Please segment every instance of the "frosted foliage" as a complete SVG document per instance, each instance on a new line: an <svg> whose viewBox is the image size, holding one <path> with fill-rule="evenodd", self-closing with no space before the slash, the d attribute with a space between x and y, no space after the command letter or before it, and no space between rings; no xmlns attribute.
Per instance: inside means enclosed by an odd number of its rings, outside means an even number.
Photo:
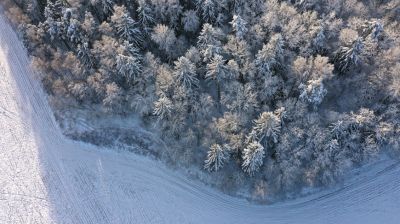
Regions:
<svg viewBox="0 0 400 224"><path fill-rule="evenodd" d="M204 0L206 1L202 2L202 12L203 18L207 21L212 21L216 19L217 13L215 5L213 0Z"/></svg>
<svg viewBox="0 0 400 224"><path fill-rule="evenodd" d="M152 11L151 11L155 16L157 21L166 24L172 28L174 28L179 25L179 20L182 13L182 7L179 0L149 0L147 1L151 2L152 7Z"/></svg>
<svg viewBox="0 0 400 224"><path fill-rule="evenodd" d="M68 86L71 93L73 95L78 98L82 100L86 96L87 92L87 88L84 83L73 83L75 84L71 84Z"/></svg>
<svg viewBox="0 0 400 224"><path fill-rule="evenodd" d="M89 46L87 42L86 42L81 45L78 46L78 56L81 60L83 64L90 68L93 66L92 56L90 51Z"/></svg>
<svg viewBox="0 0 400 224"><path fill-rule="evenodd" d="M222 146L218 144L213 144L210 148L207 154L207 158L205 162L204 168L210 171L217 171L222 168L224 164L227 160L229 155L229 149L227 145Z"/></svg>
<svg viewBox="0 0 400 224"><path fill-rule="evenodd" d="M378 20L374 19L370 21L365 21L365 22L362 27L362 32L364 36L367 36L371 38L372 40L377 41L381 36L384 31L384 29L383 24Z"/></svg>
<svg viewBox="0 0 400 224"><path fill-rule="evenodd" d="M222 11L226 6L226 0L197 0L197 7L198 9L201 13L203 19L207 22L216 22L221 14L220 14Z"/></svg>
<svg viewBox="0 0 400 224"><path fill-rule="evenodd" d="M295 5L299 7L303 10L308 10L312 8L318 1L319 0L295 0Z"/></svg>
<svg viewBox="0 0 400 224"><path fill-rule="evenodd" d="M205 76L206 79L210 80L214 80L218 82L220 82L230 76L230 74L229 70L225 64L225 61L222 56L218 55L217 54L207 66L207 72Z"/></svg>
<svg viewBox="0 0 400 224"><path fill-rule="evenodd" d="M241 40L237 38L234 36L229 36L228 39L228 41L224 47L224 51L233 57L234 59L237 63L242 65L246 63L249 58L250 55L249 54L247 42L245 40Z"/></svg>
<svg viewBox="0 0 400 224"><path fill-rule="evenodd" d="M336 139L338 139L343 136L347 134L348 125L344 122L345 121L340 120L331 125L331 132Z"/></svg>
<svg viewBox="0 0 400 224"><path fill-rule="evenodd" d="M61 13L60 15L61 8L60 10L60 5L55 4L49 1L46 6L44 10L44 12L46 28L47 33L49 34L52 40L56 39L57 38L61 35L62 29L62 24L60 21Z"/></svg>
<svg viewBox="0 0 400 224"><path fill-rule="evenodd" d="M80 40L80 34L79 25L79 21L75 19L72 19L67 29L67 35L71 42L73 42L78 43Z"/></svg>
<svg viewBox="0 0 400 224"><path fill-rule="evenodd" d="M114 13L112 17L111 16L111 20L115 25L118 35L122 38L128 41L137 45L140 45L141 41L142 41L141 32L136 23L128 14L125 7L116 6L114 9Z"/></svg>
<svg viewBox="0 0 400 224"><path fill-rule="evenodd" d="M280 87L281 83L281 79L280 78L276 76L272 76L271 74L268 74L263 77L263 81L259 93L260 98L264 100L267 100L274 96L278 91Z"/></svg>
<svg viewBox="0 0 400 224"><path fill-rule="evenodd" d="M275 66L279 66L280 61L283 51L283 42L280 35L278 34L272 37L268 44L263 45L262 49L258 52L256 56L255 63L262 74L268 74L274 67Z"/></svg>
<svg viewBox="0 0 400 224"><path fill-rule="evenodd" d="M303 81L313 79L320 79L325 80L329 79L333 77L333 73L334 67L333 65L329 63L329 58L320 56L320 55L315 56L317 57L313 57L307 58L299 57L294 61L293 65L293 69L296 75L298 76L299 80Z"/></svg>
<svg viewBox="0 0 400 224"><path fill-rule="evenodd" d="M195 115L201 118L205 118L212 114L212 109L214 106L214 102L211 96L206 94L201 94L200 97L199 101L195 102L195 103L193 106L193 111Z"/></svg>
<svg viewBox="0 0 400 224"><path fill-rule="evenodd" d="M306 85L301 83L299 87L300 91L300 96L299 96L303 101L307 102L311 105L316 109L322 102L324 98L327 93L327 90L325 89L321 79L316 79L318 80L309 80Z"/></svg>
<svg viewBox="0 0 400 224"><path fill-rule="evenodd" d="M390 73L391 79L392 79L388 89L389 89L389 92L392 97L397 100L400 100L400 62L399 62L391 69Z"/></svg>
<svg viewBox="0 0 400 224"><path fill-rule="evenodd" d="M151 39L158 44L159 48L168 52L170 52L174 50L173 48L175 43L176 43L177 39L173 30L171 30L168 26L159 24L154 28L152 35L151 34Z"/></svg>
<svg viewBox="0 0 400 224"><path fill-rule="evenodd" d="M174 75L177 81L182 85L189 89L193 87L198 86L199 82L199 81L196 76L195 66L190 60L185 57L180 57L175 63L175 71Z"/></svg>
<svg viewBox="0 0 400 224"><path fill-rule="evenodd" d="M161 119L164 119L168 117L171 114L173 106L171 100L169 99L165 96L161 96L154 104L154 115L158 116L160 120Z"/></svg>
<svg viewBox="0 0 400 224"><path fill-rule="evenodd" d="M361 39L359 37L353 44L351 47L341 47L337 53L336 52L335 61L338 68L340 72L345 72L351 68L351 66L356 65L360 62L360 58L364 45Z"/></svg>
<svg viewBox="0 0 400 224"><path fill-rule="evenodd" d="M231 23L233 29L236 34L236 37L240 39L243 39L247 32L248 32L248 28L245 26L247 26L247 22L240 17L241 16L235 15L234 14L232 22Z"/></svg>
<svg viewBox="0 0 400 224"><path fill-rule="evenodd" d="M222 53L222 48L220 46L216 45L207 45L206 47L201 49L201 51L200 51L203 57L203 61L206 62L208 62L214 58Z"/></svg>
<svg viewBox="0 0 400 224"><path fill-rule="evenodd" d="M342 44L345 45L350 45L356 41L358 37L358 32L354 30L348 28L344 28L346 29L341 30L340 35L339 37Z"/></svg>
<svg viewBox="0 0 400 224"><path fill-rule="evenodd" d="M114 4L112 0L100 0L102 7L103 12L106 14L111 14L109 13L113 12L113 6Z"/></svg>
<svg viewBox="0 0 400 224"><path fill-rule="evenodd" d="M215 55L223 53L222 52L222 44L220 40L222 39L223 35L222 31L218 28L214 28L211 24L205 23L207 24L204 24L202 29L198 38L197 44L200 51L203 57L203 61L208 61L212 59Z"/></svg>
<svg viewBox="0 0 400 224"><path fill-rule="evenodd" d="M242 159L243 157L242 169L247 173L251 175L252 175L259 170L260 166L262 166L265 155L264 148L260 143L256 142L252 142L247 145L247 147L243 150Z"/></svg>
<svg viewBox="0 0 400 224"><path fill-rule="evenodd" d="M153 24L155 23L155 19L152 10L149 5L145 3L145 0L141 0L140 2L139 0L139 6L137 10L139 17L139 22L140 22L142 26L146 28L146 30Z"/></svg>
<svg viewBox="0 0 400 224"><path fill-rule="evenodd" d="M189 32L193 32L197 31L200 25L200 21L195 11L193 10L189 10L184 13L184 16L182 20L182 24L184 25L184 30Z"/></svg>
<svg viewBox="0 0 400 224"><path fill-rule="evenodd" d="M372 123L373 123L375 116L374 117L374 112L366 108L361 108L358 113L351 113L352 116L351 117L350 122L351 120L354 124L355 128L363 128L367 126Z"/></svg>
<svg viewBox="0 0 400 224"><path fill-rule="evenodd" d="M260 116L259 118L254 121L254 130L257 136L259 137L260 141L265 139L266 138L271 138L275 143L278 142L278 138L281 131L281 122L279 117L275 114L271 112L263 112Z"/></svg>
<svg viewBox="0 0 400 224"><path fill-rule="evenodd" d="M142 66L139 58L135 56L127 56L120 54L118 55L117 56L117 67L118 71L122 76L126 78L129 83L136 79L136 78L142 71Z"/></svg>
<svg viewBox="0 0 400 224"><path fill-rule="evenodd" d="M204 24L202 29L198 38L198 45L203 47L209 45L213 45L220 44L220 39L223 35L222 31L218 28L214 28L211 24L205 23L207 24Z"/></svg>
<svg viewBox="0 0 400 224"><path fill-rule="evenodd" d="M120 105L121 99L122 101L122 95L121 97L122 92L120 88L115 83L111 83L106 85L106 96L103 101L103 105L107 108L111 109L112 110L118 110Z"/></svg>
<svg viewBox="0 0 400 224"><path fill-rule="evenodd" d="M316 52L321 52L325 50L326 46L326 44L327 38L325 34L325 30L322 28L317 34L315 38L313 40L313 46Z"/></svg>
<svg viewBox="0 0 400 224"><path fill-rule="evenodd" d="M328 143L320 154L319 154L316 162L318 163L319 171L322 174L321 179L322 184L327 185L333 183L338 176L343 172L340 168L346 168L345 164L339 168L335 167L336 164L331 161L340 160L342 161L340 162L346 162L346 159L342 153L341 155L340 147L338 141L334 139L329 142Z"/></svg>
<svg viewBox="0 0 400 224"><path fill-rule="evenodd" d="M235 89L234 93L229 93L234 96L225 96L224 99L225 103L230 110L235 111L239 114L243 116L247 113L251 113L255 110L254 109L258 107L257 95L253 89L253 86L248 84L244 86L234 87Z"/></svg>
<svg viewBox="0 0 400 224"><path fill-rule="evenodd" d="M371 30L372 28L371 34L371 38L375 40L376 40L380 37L384 30L383 25L378 21L374 21L373 23L372 21Z"/></svg>
<svg viewBox="0 0 400 224"><path fill-rule="evenodd" d="M49 35L50 35L52 40L53 40L58 37L59 33L58 35L59 29L58 24L53 21L52 19L49 19L46 21L49 27L48 30Z"/></svg>

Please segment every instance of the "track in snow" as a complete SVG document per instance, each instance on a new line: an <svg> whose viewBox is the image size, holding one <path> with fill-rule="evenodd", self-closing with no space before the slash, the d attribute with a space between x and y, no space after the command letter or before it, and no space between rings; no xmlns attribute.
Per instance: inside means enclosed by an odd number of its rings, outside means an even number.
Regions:
<svg viewBox="0 0 400 224"><path fill-rule="evenodd" d="M65 139L58 128L39 84L34 79L35 74L31 71L26 53L22 45L0 12L0 181L0 223L82 223L86 224L117 223L154 224L165 223L177 224L194 223L306 223L363 223L399 223L400 217L400 166L394 161L387 159L365 168L362 173L348 181L339 189L323 192L299 199L268 206L253 205L244 200L234 198L224 195L170 171L160 163L129 153L121 153L100 149L93 146Z"/></svg>

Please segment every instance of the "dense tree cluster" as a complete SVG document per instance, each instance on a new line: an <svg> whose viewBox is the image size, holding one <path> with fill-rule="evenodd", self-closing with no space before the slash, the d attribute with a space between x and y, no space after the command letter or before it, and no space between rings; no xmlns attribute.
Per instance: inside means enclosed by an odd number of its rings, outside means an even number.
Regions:
<svg viewBox="0 0 400 224"><path fill-rule="evenodd" d="M382 151L400 153L400 5L399 1L355 0L146 0L13 0L16 6L9 7L8 14L12 20L19 23L27 49L32 56L34 65L43 73L42 80L57 109L75 105L94 105L108 113L129 115L138 113L144 121L155 126L165 141L177 150L174 159L203 167L212 172L217 170L218 176L234 176L239 173L246 173L246 184L253 184L256 191L264 190L271 194L298 190L302 186L328 185L339 179L349 168L374 158ZM243 183L238 180L234 185Z"/></svg>

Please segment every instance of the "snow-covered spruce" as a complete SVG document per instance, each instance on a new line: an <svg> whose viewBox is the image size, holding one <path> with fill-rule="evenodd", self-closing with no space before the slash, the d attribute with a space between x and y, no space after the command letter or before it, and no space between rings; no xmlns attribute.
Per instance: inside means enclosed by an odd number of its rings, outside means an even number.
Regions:
<svg viewBox="0 0 400 224"><path fill-rule="evenodd" d="M259 170L260 167L262 166L265 155L264 147L258 142L250 142L247 146L243 151L243 155L242 156L243 158L242 169L249 174L252 175Z"/></svg>
<svg viewBox="0 0 400 224"><path fill-rule="evenodd" d="M208 152L206 161L205 162L204 168L210 171L217 171L222 168L224 164L227 160L229 157L229 152L230 150L228 145L220 146L222 145L217 144L213 144Z"/></svg>

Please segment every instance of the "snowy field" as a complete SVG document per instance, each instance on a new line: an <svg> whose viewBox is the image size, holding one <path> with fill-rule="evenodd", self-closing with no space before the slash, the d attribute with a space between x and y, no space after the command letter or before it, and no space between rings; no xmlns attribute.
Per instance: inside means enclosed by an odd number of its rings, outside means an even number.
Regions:
<svg viewBox="0 0 400 224"><path fill-rule="evenodd" d="M243 200L224 195L170 171L160 163L132 154L115 152L68 140L63 137L55 122L45 97L29 66L26 54L16 35L6 23L4 17L0 14L0 184L0 223L8 224L49 223L132 223L136 224L159 223L183 224L188 223L227 223L231 224L238 223L305 223L310 224L315 223L356 224L381 223L390 224L400 223L400 165L394 161L385 159L361 170L340 187L296 200L269 205L255 205Z"/></svg>

